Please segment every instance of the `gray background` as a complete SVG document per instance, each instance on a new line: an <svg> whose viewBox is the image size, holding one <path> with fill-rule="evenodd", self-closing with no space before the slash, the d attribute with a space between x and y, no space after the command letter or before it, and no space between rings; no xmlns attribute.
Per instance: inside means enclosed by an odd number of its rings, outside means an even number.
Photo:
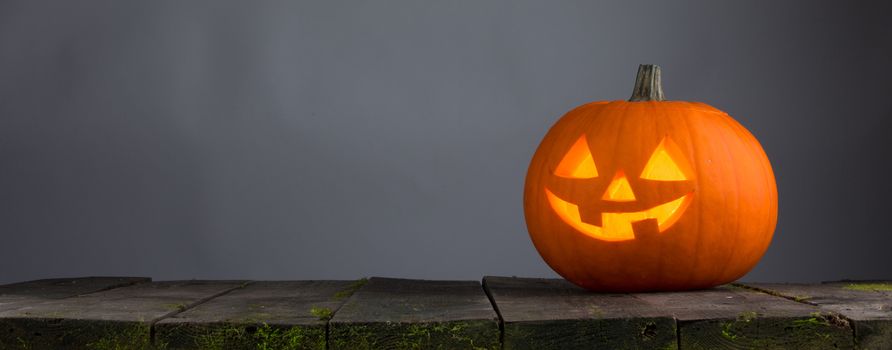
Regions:
<svg viewBox="0 0 892 350"><path fill-rule="evenodd" d="M892 101L890 94L892 43L888 5L847 1L629 2L503 1L302 2L0 1L0 282L74 275L146 275L158 279L189 278L312 279L376 275L447 279L476 279L483 275L555 276L536 254L526 232L522 214L522 188L527 162L550 125L571 107L593 100L628 98L638 63L662 64L665 91L670 99L704 101L732 114L760 139L775 168L780 196L779 225L771 248L747 280L808 281L846 278L892 278L889 219L892 214Z"/></svg>

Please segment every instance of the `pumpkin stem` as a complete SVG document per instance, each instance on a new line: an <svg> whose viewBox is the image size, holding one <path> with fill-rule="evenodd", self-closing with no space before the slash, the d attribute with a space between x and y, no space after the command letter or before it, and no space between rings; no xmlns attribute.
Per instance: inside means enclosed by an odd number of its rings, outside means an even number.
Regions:
<svg viewBox="0 0 892 350"><path fill-rule="evenodd" d="M639 67L632 96L629 100L630 102L649 101L664 101L665 99L661 84L661 70L659 66L651 64L641 64Z"/></svg>

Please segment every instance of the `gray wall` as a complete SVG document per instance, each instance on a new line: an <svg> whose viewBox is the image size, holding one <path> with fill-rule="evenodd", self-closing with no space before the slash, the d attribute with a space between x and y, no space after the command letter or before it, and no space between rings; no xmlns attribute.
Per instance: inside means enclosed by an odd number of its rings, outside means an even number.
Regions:
<svg viewBox="0 0 892 350"><path fill-rule="evenodd" d="M890 94L892 35L888 22L890 6L850 1L820 4L812 1L566 2L488 1L310 2L0 1L0 282L68 275L144 275L156 278L237 278L272 279L349 278L371 275L475 279L485 274L554 276L528 240L522 214L522 186L528 161L547 128L568 109L591 100L628 98L638 63L662 64L665 91L670 99L705 101L732 114L761 140L776 170L780 197L779 223L773 245L747 280L808 281L846 278L892 278L889 219L892 214L892 101Z"/></svg>

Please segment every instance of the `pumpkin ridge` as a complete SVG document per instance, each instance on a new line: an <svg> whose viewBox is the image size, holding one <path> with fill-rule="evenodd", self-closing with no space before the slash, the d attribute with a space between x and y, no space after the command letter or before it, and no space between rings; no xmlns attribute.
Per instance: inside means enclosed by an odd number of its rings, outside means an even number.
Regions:
<svg viewBox="0 0 892 350"><path fill-rule="evenodd" d="M694 173L699 173L700 169L696 166L700 163L701 152L698 151L699 144L695 142L694 129L686 116L681 113L682 109L673 109L671 113L672 118L668 118L671 130L675 130L679 129L684 130L687 135L687 141L692 160L691 165L694 169ZM695 180L696 185L694 190L696 194L694 199L697 203L696 216L688 221L695 225L692 230L698 233L694 242L694 253L699 252L702 248L703 242L703 234L700 228L700 218L703 208L703 202L701 199L702 193L697 193L699 187L700 175ZM692 267L688 269L687 277L681 285L687 285L692 283L699 261L693 258ZM683 127L679 127L675 124L683 124Z"/></svg>
<svg viewBox="0 0 892 350"><path fill-rule="evenodd" d="M666 286L666 271L670 264L667 262L666 243L662 243L658 245L657 252L659 256L659 262L657 265L657 274L658 278L655 285L662 286ZM668 124L670 126L665 129L672 129L672 118L671 113L667 113L667 118L656 118L654 129L660 130L660 123ZM689 201L695 200L696 195L693 190L684 196L689 196ZM655 106L651 106L651 110L655 109ZM661 135L661 137L665 138L669 136ZM688 203L687 206L690 207L692 203ZM683 219L679 217L676 221ZM696 179L693 179L694 183L696 183ZM686 212L689 208L685 208Z"/></svg>
<svg viewBox="0 0 892 350"><path fill-rule="evenodd" d="M741 199L738 193L742 190L747 190L741 188L740 179L736 176L732 176L734 180L734 185L735 191L726 191L729 193L733 193L734 197L733 201L734 205L731 211L735 215L734 220L736 234L732 239L732 246L736 246L741 238L740 230L741 222L739 217L740 203ZM733 261L736 254L738 253L739 249L732 249L731 252L726 255L725 262L714 280L709 284L716 283L716 281L723 282L728 269ZM726 154L729 160L734 160L734 156L729 149L727 135L722 134L718 137L722 144ZM727 118L719 118L719 121L727 126L735 135L737 131L732 124Z"/></svg>
<svg viewBox="0 0 892 350"><path fill-rule="evenodd" d="M768 213L774 213L772 220L765 222L764 230L770 232L768 238L763 240L766 242L756 249L761 251L763 256L773 236L777 221L777 191L774 182L775 176L771 167L767 154L756 137L741 124L737 122L731 117L727 116L724 120L732 126L736 134L740 137L747 140L746 147L752 152L761 156L758 162L759 167L763 174L763 188L767 196L765 204L769 206Z"/></svg>

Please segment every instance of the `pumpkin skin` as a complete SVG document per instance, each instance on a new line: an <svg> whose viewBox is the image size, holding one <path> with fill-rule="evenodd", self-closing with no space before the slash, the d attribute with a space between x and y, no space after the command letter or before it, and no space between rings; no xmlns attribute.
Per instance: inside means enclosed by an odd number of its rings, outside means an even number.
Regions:
<svg viewBox="0 0 892 350"><path fill-rule="evenodd" d="M692 102L651 100L640 102L619 101L587 103L568 112L549 130L532 158L525 182L524 211L529 234L538 252L550 267L566 279L589 290L616 292L666 291L707 288L736 280L753 268L769 246L777 220L777 191L774 175L767 156L754 136L727 114L706 104ZM668 170L658 170L653 164L662 165Z"/></svg>

